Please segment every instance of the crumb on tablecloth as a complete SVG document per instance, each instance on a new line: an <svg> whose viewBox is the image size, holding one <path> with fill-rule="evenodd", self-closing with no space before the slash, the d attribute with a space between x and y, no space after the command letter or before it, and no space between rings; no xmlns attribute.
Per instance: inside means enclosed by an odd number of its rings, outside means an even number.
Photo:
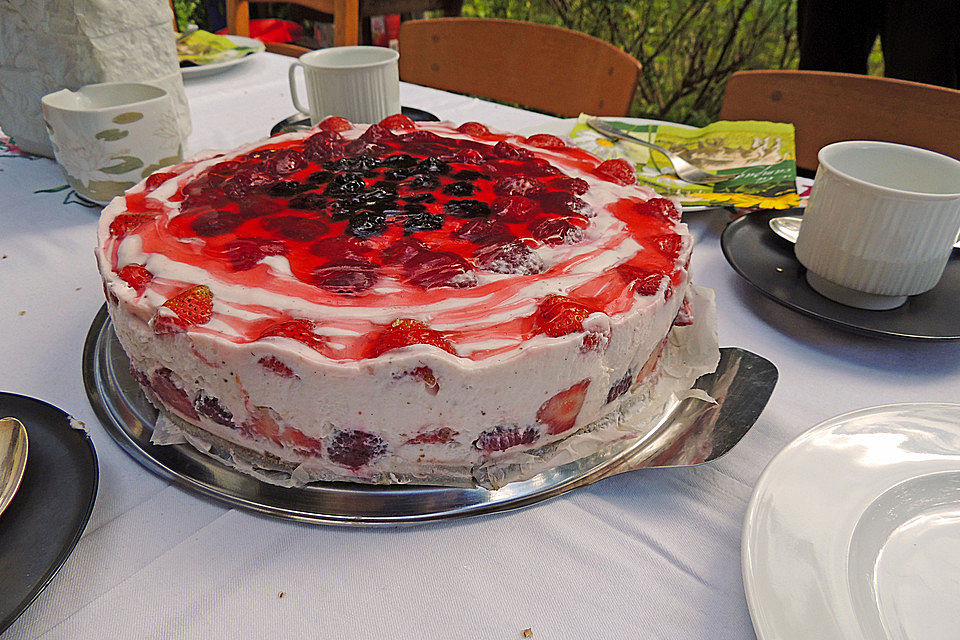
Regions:
<svg viewBox="0 0 960 640"><path fill-rule="evenodd" d="M522 634L524 638L528 638L533 637L533 633L531 628L526 628L528 629L524 629Z"/></svg>

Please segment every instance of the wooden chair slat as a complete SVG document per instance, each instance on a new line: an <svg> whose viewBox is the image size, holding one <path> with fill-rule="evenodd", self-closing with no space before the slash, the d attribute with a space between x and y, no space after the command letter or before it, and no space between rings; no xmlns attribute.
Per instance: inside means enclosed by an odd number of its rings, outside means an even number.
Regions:
<svg viewBox="0 0 960 640"><path fill-rule="evenodd" d="M583 33L546 25L520 21L470 18L440 18L403 22L400 31L400 75L402 80L441 89L509 102L563 116L575 116L583 112L595 115L628 115L640 74L640 64L633 57L608 43Z"/></svg>
<svg viewBox="0 0 960 640"><path fill-rule="evenodd" d="M818 165L817 154L823 146L837 141L862 139L894 142L920 147L960 159L960 91L896 79L830 72L784 70L753 70L734 73L727 81L720 116L724 120L763 120L793 123L796 130L797 165L802 169L815 170Z"/></svg>

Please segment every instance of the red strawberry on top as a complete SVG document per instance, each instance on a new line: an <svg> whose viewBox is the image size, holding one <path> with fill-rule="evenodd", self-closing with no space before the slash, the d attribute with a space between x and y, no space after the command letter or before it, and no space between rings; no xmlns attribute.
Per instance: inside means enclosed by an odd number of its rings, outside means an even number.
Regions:
<svg viewBox="0 0 960 640"><path fill-rule="evenodd" d="M272 336L289 338L302 343L318 351L325 345L326 340L314 332L315 325L309 321L301 319L296 319L275 324L269 327L261 333L258 339Z"/></svg>
<svg viewBox="0 0 960 640"><path fill-rule="evenodd" d="M153 216L144 214L120 214L111 223L109 227L109 231L111 235L121 238L144 223L153 219Z"/></svg>
<svg viewBox="0 0 960 640"><path fill-rule="evenodd" d="M146 190L151 191L155 189L163 183L170 179L175 177L180 174L169 172L159 172L153 174L148 177L145 186Z"/></svg>
<svg viewBox="0 0 960 640"><path fill-rule="evenodd" d="M476 122L467 122L460 125L457 130L465 134L473 136L480 136L489 135L490 133L489 129L484 125Z"/></svg>
<svg viewBox="0 0 960 640"><path fill-rule="evenodd" d="M430 328L422 322L412 319L397 319L377 337L373 345L370 357L376 357L390 350L417 344L425 344L434 346L455 355L453 345L439 332Z"/></svg>
<svg viewBox="0 0 960 640"><path fill-rule="evenodd" d="M330 116L319 123L318 127L320 130L333 131L344 131L352 128L350 121L344 118L336 116Z"/></svg>
<svg viewBox="0 0 960 640"><path fill-rule="evenodd" d="M678 257L682 246L682 241L679 235L661 235L653 238L654 245L665 255L668 256L674 260Z"/></svg>
<svg viewBox="0 0 960 640"><path fill-rule="evenodd" d="M379 124L388 129L412 130L416 128L414 121L406 115L398 114L393 114L381 120Z"/></svg>
<svg viewBox="0 0 960 640"><path fill-rule="evenodd" d="M552 435L559 434L573 427L584 402L585 396L590 383L590 379L585 379L554 396L542 404L537 413L537 421L547 427L548 433Z"/></svg>
<svg viewBox="0 0 960 640"><path fill-rule="evenodd" d="M654 271L644 267L632 265L621 265L616 268L618 273L624 280L626 285L631 285L638 294L645 296L655 295L659 290L660 286L665 274L658 271Z"/></svg>
<svg viewBox="0 0 960 640"><path fill-rule="evenodd" d="M636 175L634 166L626 160L622 159L613 159L602 162L597 168L597 173L606 180L622 185L636 184Z"/></svg>
<svg viewBox="0 0 960 640"><path fill-rule="evenodd" d="M550 134L535 134L526 139L527 144L540 148L553 149L565 148L568 145L560 138Z"/></svg>
<svg viewBox="0 0 960 640"><path fill-rule="evenodd" d="M138 264L130 264L125 266L118 272L118 276L134 289L139 294L143 293L146 286L153 278L153 274L143 266Z"/></svg>
<svg viewBox="0 0 960 640"><path fill-rule="evenodd" d="M595 311L584 304L567 297L558 295L549 295L541 301L535 315L535 325L539 331L553 337L558 337L577 332L583 331L583 321Z"/></svg>
<svg viewBox="0 0 960 640"><path fill-rule="evenodd" d="M670 200L663 198L653 198L645 202L635 204L634 208L637 213L671 220L679 220L681 216L674 203Z"/></svg>
<svg viewBox="0 0 960 640"><path fill-rule="evenodd" d="M157 316L155 323L155 331L159 328L168 329L167 322L180 327L204 324L212 318L212 293L206 285L198 285L184 291L165 302L163 306L172 311L176 314L176 318Z"/></svg>

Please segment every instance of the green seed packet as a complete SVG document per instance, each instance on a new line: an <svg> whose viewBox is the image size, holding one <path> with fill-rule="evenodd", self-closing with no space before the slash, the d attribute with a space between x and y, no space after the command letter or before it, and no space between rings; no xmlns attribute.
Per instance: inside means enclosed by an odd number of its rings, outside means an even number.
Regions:
<svg viewBox="0 0 960 640"><path fill-rule="evenodd" d="M585 124L588 117L582 113L569 135L576 145L604 159L623 158L636 164L638 182L649 186L662 195L676 197L686 206L728 206L750 208L780 209L798 206L801 202L796 191L796 168L793 124L756 121L719 121L702 128L651 121L644 123L635 119L603 118L609 123L621 130L671 150L702 169L722 175L731 174L731 179L710 185L692 184L679 179L664 155L643 145L620 140L612 141Z"/></svg>

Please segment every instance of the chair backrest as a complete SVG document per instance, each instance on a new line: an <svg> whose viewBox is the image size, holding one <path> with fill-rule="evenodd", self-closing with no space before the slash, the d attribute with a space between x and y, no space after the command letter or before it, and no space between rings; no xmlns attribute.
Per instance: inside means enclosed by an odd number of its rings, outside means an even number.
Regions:
<svg viewBox="0 0 960 640"><path fill-rule="evenodd" d="M402 80L436 88L519 104L523 106L564 116L576 116L582 112L597 115L628 115L640 74L640 64L630 55L608 43L583 33L535 23L507 20L467 18L441 18L403 22L400 31L400 76Z"/></svg>
<svg viewBox="0 0 960 640"><path fill-rule="evenodd" d="M764 120L794 123L796 131L797 166L812 171L818 166L817 154L823 146L837 141L863 139L895 142L924 148L960 159L960 91L924 84L894 79L841 73L790 70L780 71L738 71L729 78L725 90L720 116L724 120Z"/></svg>
<svg viewBox="0 0 960 640"><path fill-rule="evenodd" d="M359 34L359 0L226 0L227 33L249 37L249 2L285 2L298 5L334 16L334 41L337 46L358 44ZM311 50L302 46L285 43L265 43L266 49L271 52L291 56L298 56Z"/></svg>

